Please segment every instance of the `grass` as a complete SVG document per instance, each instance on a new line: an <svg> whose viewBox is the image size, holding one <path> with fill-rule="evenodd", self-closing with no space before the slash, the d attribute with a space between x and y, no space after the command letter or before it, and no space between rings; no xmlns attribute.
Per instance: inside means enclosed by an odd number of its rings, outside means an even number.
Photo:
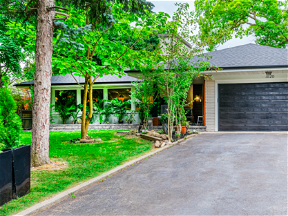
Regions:
<svg viewBox="0 0 288 216"><path fill-rule="evenodd" d="M66 132L56 131L58 132L50 132L50 159L67 161L68 165L67 169L57 170L40 170L31 172L31 192L27 195L16 200L13 200L0 207L0 215L8 215L22 210L54 194L62 191L80 182L97 176L133 158L151 150L152 146L151 142L135 138L128 139L123 136L118 136L114 134L117 131L89 131L88 135L96 138L100 138L105 142L94 144L70 144L67 140L78 138L80 137L80 131ZM31 132L23 132L21 138L21 142L25 144L31 144Z"/></svg>

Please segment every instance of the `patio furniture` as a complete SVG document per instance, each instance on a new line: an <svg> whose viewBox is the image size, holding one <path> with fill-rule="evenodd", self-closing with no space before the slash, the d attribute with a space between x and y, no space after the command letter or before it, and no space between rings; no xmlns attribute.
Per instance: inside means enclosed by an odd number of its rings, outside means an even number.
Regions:
<svg viewBox="0 0 288 216"><path fill-rule="evenodd" d="M203 125L203 116L198 116L197 123L197 127L199 123L202 123Z"/></svg>

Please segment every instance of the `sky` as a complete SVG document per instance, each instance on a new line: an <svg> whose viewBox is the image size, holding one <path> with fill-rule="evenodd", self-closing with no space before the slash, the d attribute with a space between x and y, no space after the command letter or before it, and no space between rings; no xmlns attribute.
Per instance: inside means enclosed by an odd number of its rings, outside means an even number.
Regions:
<svg viewBox="0 0 288 216"><path fill-rule="evenodd" d="M165 12L169 14L171 17L173 14L173 12L175 12L177 8L175 5L176 2L182 3L186 2L189 3L191 10L194 10L194 1L183 1L165 0L150 0L148 1L152 2L155 6L153 10L155 12ZM251 35L252 36L246 37L241 38L243 39L238 38L234 38L230 40L225 43L218 46L217 49L218 50L224 49L246 44L250 43L254 43L255 37Z"/></svg>

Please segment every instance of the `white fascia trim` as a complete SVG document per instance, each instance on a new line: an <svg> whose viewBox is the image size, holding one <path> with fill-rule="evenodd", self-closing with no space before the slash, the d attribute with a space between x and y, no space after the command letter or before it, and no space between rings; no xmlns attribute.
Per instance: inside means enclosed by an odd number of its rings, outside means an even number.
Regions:
<svg viewBox="0 0 288 216"><path fill-rule="evenodd" d="M215 70L209 71L203 71L202 73L218 73L233 72L248 72L263 71L273 71L282 70L280 71L284 70L288 70L287 66L282 68L264 68L248 69L237 69L221 70L217 70L217 72Z"/></svg>
<svg viewBox="0 0 288 216"><path fill-rule="evenodd" d="M254 79L242 79L224 80L215 80L215 131L218 131L218 117L219 113L218 98L218 84L222 84L245 83L263 83L268 82L266 83L277 82L288 82L288 77L286 78L272 78Z"/></svg>

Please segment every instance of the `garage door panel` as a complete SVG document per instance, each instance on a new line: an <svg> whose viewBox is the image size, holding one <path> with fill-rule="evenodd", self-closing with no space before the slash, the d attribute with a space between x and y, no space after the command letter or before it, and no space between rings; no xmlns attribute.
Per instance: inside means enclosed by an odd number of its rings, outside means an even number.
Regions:
<svg viewBox="0 0 288 216"><path fill-rule="evenodd" d="M278 101L279 100L283 100L288 101L288 94L284 94L282 95L256 95L250 95L244 98L243 98L242 94L241 96L237 96L233 95L229 96L225 95L227 96L221 101L224 102L231 102L231 101L235 102L239 101L240 102L249 101L258 100L256 101L269 100L274 100Z"/></svg>
<svg viewBox="0 0 288 216"><path fill-rule="evenodd" d="M264 100L260 101L256 100L257 101L250 100L248 101L242 101L232 102L234 101L228 102L224 102L220 101L218 105L222 108L233 108L237 107L242 108L250 108L248 107L255 108L262 108L264 109L273 107L278 106L282 108L288 108L288 103L287 101L277 100L279 101L273 100Z"/></svg>
<svg viewBox="0 0 288 216"><path fill-rule="evenodd" d="M259 107L230 107L229 112L237 112L243 113L247 112L251 113L256 112L265 112L269 113L273 112L280 113L288 113L288 107L283 107L274 106L270 107L265 107L267 108ZM224 116L226 112L227 114L226 108L219 108L219 113L223 113Z"/></svg>
<svg viewBox="0 0 288 216"><path fill-rule="evenodd" d="M261 126L265 125L269 126L270 125L287 125L288 123L287 121L283 121L280 119L274 119L268 118L270 119L266 119L262 118L264 119L237 119L237 121L232 121L228 119L224 119L222 120L220 125L222 126L229 125L236 125L234 126L243 125L247 126L252 125L257 125Z"/></svg>
<svg viewBox="0 0 288 216"><path fill-rule="evenodd" d="M288 83L259 83L255 84L219 84L219 125L218 129L223 131L227 130L228 131L238 130L243 131L260 131L265 130L278 131L276 130L286 131L288 127Z"/></svg>
<svg viewBox="0 0 288 216"><path fill-rule="evenodd" d="M288 129L288 127L286 126L263 126L259 125L253 126L246 126L242 125L236 126L231 126L225 125L227 126L223 126L223 131L287 131Z"/></svg>
<svg viewBox="0 0 288 216"><path fill-rule="evenodd" d="M286 115L286 113L251 113L221 113L222 117L223 120L228 119L233 119L237 120L242 119L244 120L249 119L269 119L282 120L283 122L287 122L288 120L287 118L283 118L283 114Z"/></svg>

